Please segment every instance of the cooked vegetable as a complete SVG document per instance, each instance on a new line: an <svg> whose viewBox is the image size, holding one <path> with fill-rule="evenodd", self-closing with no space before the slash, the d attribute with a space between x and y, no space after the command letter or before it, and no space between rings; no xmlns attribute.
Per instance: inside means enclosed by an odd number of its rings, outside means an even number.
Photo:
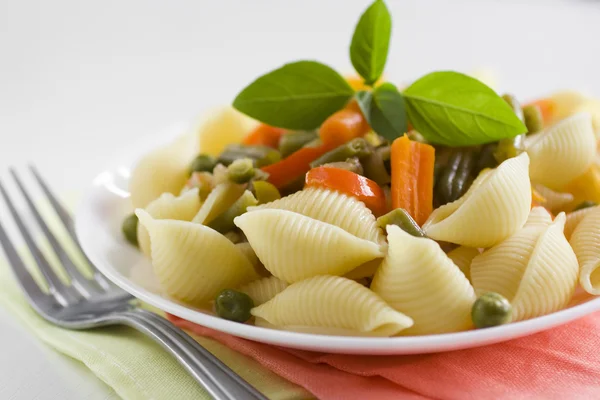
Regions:
<svg viewBox="0 0 600 400"><path fill-rule="evenodd" d="M528 105L523 108L524 121L528 131L528 133L534 133L542 130L544 126L544 122L542 113L538 105Z"/></svg>
<svg viewBox="0 0 600 400"><path fill-rule="evenodd" d="M331 115L322 125L319 131L319 136L324 144L332 146L338 146L363 135L369 131L369 126L361 111L350 108L345 108Z"/></svg>
<svg viewBox="0 0 600 400"><path fill-rule="evenodd" d="M523 112L520 104L514 95L508 94L506 94L501 97L511 106L516 116L522 121L523 121Z"/></svg>
<svg viewBox="0 0 600 400"><path fill-rule="evenodd" d="M346 161L335 162L324 164L323 166L342 169L354 172L355 173L364 176L364 170L361 163L358 158L355 157L347 159Z"/></svg>
<svg viewBox="0 0 600 400"><path fill-rule="evenodd" d="M254 181L252 184L252 188L255 196L259 204L264 204L281 198L280 192L278 190L274 185L268 182L264 181Z"/></svg>
<svg viewBox="0 0 600 400"><path fill-rule="evenodd" d="M377 216L384 214L387 209L386 207L385 196L381 187L369 179L350 171L341 169L322 166L310 170L306 176L306 187L322 187L343 193L355 197L362 202Z"/></svg>
<svg viewBox="0 0 600 400"><path fill-rule="evenodd" d="M388 225L396 225L406 232L414 236L419 237L426 237L425 233L422 230L419 226L408 213L407 211L401 208L398 208L382 216L377 219L377 225L383 229Z"/></svg>
<svg viewBox="0 0 600 400"><path fill-rule="evenodd" d="M497 167L498 163L494 156L494 153L497 147L497 143L488 143L490 144L483 145L480 150L479 154L477 158L477 161L474 173L475 176L484 169Z"/></svg>
<svg viewBox="0 0 600 400"><path fill-rule="evenodd" d="M261 124L247 136L243 139L242 143L246 145L262 145L266 146L277 149L281 137L285 134L286 130L281 128L274 127L266 124Z"/></svg>
<svg viewBox="0 0 600 400"><path fill-rule="evenodd" d="M405 135L394 141L391 147L391 182L392 202L393 208L404 208L418 224L422 226L433 210L433 188L435 151L432 146L411 140Z"/></svg>
<svg viewBox="0 0 600 400"><path fill-rule="evenodd" d="M250 311L254 306L254 302L247 294L230 289L225 289L218 294L215 300L215 310L218 316L225 319L237 322L245 322L250 319L251 315Z"/></svg>
<svg viewBox="0 0 600 400"><path fill-rule="evenodd" d="M339 146L323 155L309 164L313 168L314 168L324 164L344 161L350 158L355 157L361 158L369 155L372 151L367 142L362 138L356 138L347 143Z"/></svg>
<svg viewBox="0 0 600 400"><path fill-rule="evenodd" d="M124 236L129 243L135 246L138 246L137 229L138 231L138 217L134 214L132 214L127 216L124 220L122 224L122 231Z"/></svg>
<svg viewBox="0 0 600 400"><path fill-rule="evenodd" d="M216 165L216 159L210 155L204 154L200 154L192 161L191 168L191 173L198 172L212 172L212 171Z"/></svg>
<svg viewBox="0 0 600 400"><path fill-rule="evenodd" d="M532 106L536 106L538 109L542 117L542 120L545 124L553 120L556 106L555 102L550 98L542 98L529 103L524 107Z"/></svg>
<svg viewBox="0 0 600 400"><path fill-rule="evenodd" d="M294 131L281 136L278 146L282 159L295 152L307 144L319 137L316 131Z"/></svg>
<svg viewBox="0 0 600 400"><path fill-rule="evenodd" d="M573 210L574 211L596 206L599 204L597 202L586 200L577 205Z"/></svg>
<svg viewBox="0 0 600 400"><path fill-rule="evenodd" d="M231 182L239 184L247 183L256 175L256 171L253 165L253 161L248 158L243 158L236 160L227 167L228 178Z"/></svg>
<svg viewBox="0 0 600 400"><path fill-rule="evenodd" d="M380 185L388 185L391 181L391 177L386 167L386 162L389 162L390 156L390 146L385 146L377 149L368 156L363 159L362 163L364 170L364 175L370 179L376 182Z"/></svg>
<svg viewBox="0 0 600 400"><path fill-rule="evenodd" d="M377 147L388 144L388 142L386 139L372 131L368 131L364 136L364 138L371 146L376 147Z"/></svg>
<svg viewBox="0 0 600 400"><path fill-rule="evenodd" d="M331 146L321 144L314 146L306 146L288 156L276 163L260 168L269 175L268 181L274 185L280 190L285 187L299 180L303 180L305 174L309 171L311 162L331 150Z"/></svg>
<svg viewBox="0 0 600 400"><path fill-rule="evenodd" d="M524 134L518 135L513 138L509 138L500 140L494 152L494 156L497 162L501 163L507 159L515 157L524 151L524 139L525 135Z"/></svg>
<svg viewBox="0 0 600 400"><path fill-rule="evenodd" d="M496 326L508 323L511 319L512 307L508 300L498 293L488 292L478 298L473 305L471 314L473 322L476 328L484 328Z"/></svg>
<svg viewBox="0 0 600 400"><path fill-rule="evenodd" d="M228 146L227 146L223 153L218 157L218 162L227 166L236 160L242 158L249 158L253 160L256 167L261 167L275 163L279 161L281 157L278 151L267 146L259 145L249 145L233 144Z"/></svg>
<svg viewBox="0 0 600 400"><path fill-rule="evenodd" d="M221 233L229 232L235 228L234 218L246 212L248 207L255 206L259 203L250 191L246 190L228 209L209 223L208 226Z"/></svg>

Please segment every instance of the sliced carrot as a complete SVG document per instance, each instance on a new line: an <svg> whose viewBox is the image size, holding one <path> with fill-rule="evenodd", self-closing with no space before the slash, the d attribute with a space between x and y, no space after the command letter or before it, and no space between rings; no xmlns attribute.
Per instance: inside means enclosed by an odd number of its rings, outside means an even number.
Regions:
<svg viewBox="0 0 600 400"><path fill-rule="evenodd" d="M420 226L425 222L433 210L433 188L434 170L435 150L432 146L411 140L405 135L393 141L391 149L391 185L392 207L405 209Z"/></svg>
<svg viewBox="0 0 600 400"><path fill-rule="evenodd" d="M321 145L314 147L304 147L293 153L276 163L260 168L265 172L269 174L268 181L279 189L283 188L288 185L299 179L310 170L310 163L329 151L334 147L321 144Z"/></svg>
<svg viewBox="0 0 600 400"><path fill-rule="evenodd" d="M268 146L274 148L278 148L280 137L287 131L284 129L275 127L265 124L260 124L258 127L245 137L242 143L248 145L263 145Z"/></svg>
<svg viewBox="0 0 600 400"><path fill-rule="evenodd" d="M376 182L348 170L333 167L321 166L310 170L306 175L306 187L322 187L343 193L354 197L361 201L377 216L387 213L386 198L383 190Z"/></svg>
<svg viewBox="0 0 600 400"><path fill-rule="evenodd" d="M327 119L322 125L319 131L320 138L324 144L334 146L339 146L355 138L362 136L370 130L369 126L361 111L354 107L351 102L349 107L336 112Z"/></svg>

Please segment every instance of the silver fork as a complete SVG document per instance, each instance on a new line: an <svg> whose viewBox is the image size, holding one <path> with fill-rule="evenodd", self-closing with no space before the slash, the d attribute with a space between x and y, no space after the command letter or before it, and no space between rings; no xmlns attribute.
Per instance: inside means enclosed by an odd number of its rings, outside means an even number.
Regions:
<svg viewBox="0 0 600 400"><path fill-rule="evenodd" d="M70 281L67 285L58 277L38 247L5 188L0 181L0 191L48 287L47 291L42 290L35 281L17 252L4 227L0 224L0 241L16 278L33 308L44 318L54 324L69 329L80 330L113 325L126 325L138 330L157 342L166 350L217 400L264 400L268 399L184 332L160 316L137 307L130 295L105 279L88 259L88 262L93 271L93 277L89 280L78 269L45 222L15 170L11 169L10 172L36 221L56 254ZM75 234L73 220L34 167L30 165L31 172L72 239L84 256Z"/></svg>

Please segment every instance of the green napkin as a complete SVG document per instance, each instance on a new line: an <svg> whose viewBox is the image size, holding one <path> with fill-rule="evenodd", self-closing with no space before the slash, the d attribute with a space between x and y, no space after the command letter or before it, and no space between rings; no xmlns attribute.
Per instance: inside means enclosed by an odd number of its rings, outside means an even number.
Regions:
<svg viewBox="0 0 600 400"><path fill-rule="evenodd" d="M131 328L117 326L85 331L73 331L60 328L45 321L30 307L13 277L6 259L0 250L0 306L4 307L16 317L41 340L58 351L80 361L124 399L150 399L159 400L211 399L206 391L197 384L178 363L156 343ZM252 359L238 353L211 339L194 336L196 340L264 394L271 399L284 400L299 400L313 397L304 389L278 376Z"/></svg>

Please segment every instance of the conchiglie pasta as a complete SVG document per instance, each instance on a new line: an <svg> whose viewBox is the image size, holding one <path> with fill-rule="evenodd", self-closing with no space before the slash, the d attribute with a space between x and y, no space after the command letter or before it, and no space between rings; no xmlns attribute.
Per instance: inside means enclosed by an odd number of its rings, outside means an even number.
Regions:
<svg viewBox="0 0 600 400"><path fill-rule="evenodd" d="M380 258L378 258L367 262L355 268L343 276L349 279L355 280L359 280L363 278L372 277L375 273L381 264L383 260Z"/></svg>
<svg viewBox="0 0 600 400"><path fill-rule="evenodd" d="M528 136L525 141L526 150L531 160L529 173L532 181L545 185L549 188L559 190L565 185L586 171L593 162L596 151L596 139L593 131L590 113L580 113L569 117L542 131Z"/></svg>
<svg viewBox="0 0 600 400"><path fill-rule="evenodd" d="M459 331L469 329L472 325L470 313L476 298L473 288L466 277L445 253L436 242L430 239L414 237L396 226L388 224L387 229L389 245L388 253L383 263L376 273L371 285L371 290L380 295L389 305L413 319L414 325L402 334L413 335L432 334Z"/></svg>
<svg viewBox="0 0 600 400"><path fill-rule="evenodd" d="M543 197L543 201L539 204L545 208L553 212L561 211L565 209L570 204L574 201L574 197L571 193L563 192L558 192L548 188L540 184L534 184L533 187L538 194Z"/></svg>
<svg viewBox="0 0 600 400"><path fill-rule="evenodd" d="M360 238L378 243L384 243L385 239L381 230L377 227L376 219L370 210L361 202L355 198L338 192L320 188L309 188L266 204L250 208L250 211L264 209L281 209L298 213L339 227Z"/></svg>
<svg viewBox="0 0 600 400"><path fill-rule="evenodd" d="M292 284L265 304L251 310L256 319L256 325L279 329L320 334L360 336L392 336L412 325L412 320L405 315L395 310L387 304L377 295L357 282L342 277L326 276L317 276Z"/></svg>
<svg viewBox="0 0 600 400"><path fill-rule="evenodd" d="M265 277L272 275L266 269L259 259L255 252L251 246L248 242L242 242L234 244L246 257L254 268L258 275Z"/></svg>
<svg viewBox="0 0 600 400"><path fill-rule="evenodd" d="M560 213L553 222L547 211L540 207L536 207L531 211L531 215L524 227L509 238L474 258L471 267L471 279L478 295L488 292L496 292L508 299L512 305L512 320L517 321L547 314L565 307L571 299L576 285L579 268L576 257L563 232L566 217L564 213Z"/></svg>
<svg viewBox="0 0 600 400"><path fill-rule="evenodd" d="M140 221L148 230L151 240L151 257L154 270L163 290L172 297L183 302L199 307L208 304L222 289L236 287L259 277L246 257L225 237L212 229L202 225L185 221L167 220L156 220L144 210L139 209L135 211Z"/></svg>
<svg viewBox="0 0 600 400"><path fill-rule="evenodd" d="M198 138L199 148L198 146L197 151L215 156L220 154L227 145L241 142L243 138L257 126L258 122L241 113L230 106L225 106L209 110L200 120L197 126L194 130Z"/></svg>
<svg viewBox="0 0 600 400"><path fill-rule="evenodd" d="M466 276L469 281L470 279L470 266L472 261L474 257L480 254L479 249L464 246L460 246L446 254L461 271Z"/></svg>
<svg viewBox="0 0 600 400"><path fill-rule="evenodd" d="M569 241L572 235L576 228L586 215L592 212L600 207L596 206L594 207L589 207L568 213L566 217L566 221L564 231L565 236Z"/></svg>
<svg viewBox="0 0 600 400"><path fill-rule="evenodd" d="M193 222L200 224L208 225L218 216L228 209L243 194L245 189L243 185L239 185L230 183L223 183L218 185L213 189L204 202L196 215L193 219Z"/></svg>
<svg viewBox="0 0 600 400"><path fill-rule="evenodd" d="M201 205L197 188L192 189L177 197L169 193L165 193L148 205L145 210L155 219L169 219L186 221L190 221L197 213ZM150 237L146 228L143 224L138 224L137 236L140 250L147 256L150 257Z"/></svg>
<svg viewBox="0 0 600 400"><path fill-rule="evenodd" d="M553 94L550 98L552 105L550 123L554 123L572 115L582 112L589 112L592 118L592 123L597 135L600 135L600 101L575 91L561 91Z"/></svg>
<svg viewBox="0 0 600 400"><path fill-rule="evenodd" d="M572 246L580 265L579 282L586 292L595 295L600 295L600 207L589 208L590 211L585 214L582 220L575 229L570 240Z"/></svg>
<svg viewBox="0 0 600 400"><path fill-rule="evenodd" d="M273 276L268 277L264 277L249 283L240 287L238 290L246 294L252 298L255 306L258 306L265 303L270 300L287 287L289 287L287 283Z"/></svg>
<svg viewBox="0 0 600 400"><path fill-rule="evenodd" d="M275 209L264 209L246 213L234 219L235 224L243 231L252 247L263 264L273 275L287 282L296 282L317 275L344 275L356 267L366 262L383 256L382 248L378 244L356 237L336 226L319 221L291 211Z"/></svg>
<svg viewBox="0 0 600 400"><path fill-rule="evenodd" d="M495 169L482 172L469 189L466 194L454 202L445 205L435 210L423 226L425 233L430 237L436 240L449 242L471 247L489 247L503 240L522 227L527 218L531 205L531 186L528 174L529 157L524 153L516 157L506 160Z"/></svg>
<svg viewBox="0 0 600 400"><path fill-rule="evenodd" d="M580 203L587 200L600 203L600 164L594 162L584 173L576 178L564 187L564 191L571 193L574 197L574 201L570 205L569 209L575 208Z"/></svg>
<svg viewBox="0 0 600 400"><path fill-rule="evenodd" d="M129 181L129 190L131 194L131 200L134 208L144 208L163 193L179 194L188 179L189 171L189 165L196 153L193 136L185 135L169 144L149 153L140 159L132 171Z"/></svg>

